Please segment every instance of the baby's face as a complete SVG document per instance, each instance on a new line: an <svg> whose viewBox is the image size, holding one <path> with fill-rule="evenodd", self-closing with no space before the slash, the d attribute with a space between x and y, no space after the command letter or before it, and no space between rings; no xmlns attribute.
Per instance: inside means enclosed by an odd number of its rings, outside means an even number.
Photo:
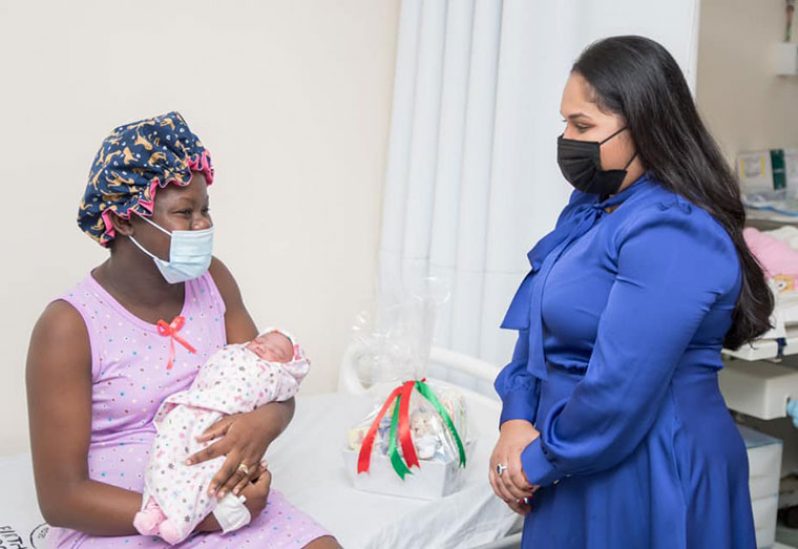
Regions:
<svg viewBox="0 0 798 549"><path fill-rule="evenodd" d="M246 347L255 353L263 360L274 362L281 362L286 363L292 360L294 353L293 345L290 339L284 335L277 332L271 332L269 333L260 335L246 345Z"/></svg>

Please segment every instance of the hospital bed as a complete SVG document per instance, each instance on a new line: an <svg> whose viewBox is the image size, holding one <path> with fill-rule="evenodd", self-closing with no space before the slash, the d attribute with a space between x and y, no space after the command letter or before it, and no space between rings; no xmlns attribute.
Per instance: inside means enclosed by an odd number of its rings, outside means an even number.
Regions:
<svg viewBox="0 0 798 549"><path fill-rule="evenodd" d="M462 490L439 501L427 501L368 493L354 490L342 457L347 429L364 417L376 403L375 398L358 379L356 365L360 350L354 345L347 350L341 366L338 393L298 396L296 414L289 429L273 444L267 455L274 478L273 487L283 492L291 502L308 513L331 531L346 548L469 548L493 549L519 547L521 520L493 495L487 481L488 459L498 434L499 402L491 389L497 366L442 349L433 349L427 376L457 386L464 392L471 419L470 429L478 434ZM0 503L0 547L41 548L48 528L38 512L29 453L16 455L0 457L0 482L7 496Z"/></svg>
<svg viewBox="0 0 798 549"><path fill-rule="evenodd" d="M479 436L469 468L464 489L436 503L355 491L341 459L346 430L371 410L376 401L359 377L358 365L363 349L354 343L346 351L340 369L338 392L318 395L300 395L297 399L297 411L289 430L274 443L267 456L274 475L274 487L286 494L293 503L310 514L334 533L345 547L359 548L476 547L483 549L505 549L519 546L521 520L492 494L486 480L487 462L496 438L500 404L491 386L498 367L488 363L444 349L432 348L427 377L457 386L465 394L473 427ZM29 453L0 457L0 482L7 496L0 503L0 546L35 548L42 547L47 528L37 508ZM751 483L760 547L772 544L772 516L775 511L773 469L778 470L781 448L773 439L743 428L751 464ZM726 395L731 407L745 408L744 403ZM721 374L721 385L730 369Z"/></svg>

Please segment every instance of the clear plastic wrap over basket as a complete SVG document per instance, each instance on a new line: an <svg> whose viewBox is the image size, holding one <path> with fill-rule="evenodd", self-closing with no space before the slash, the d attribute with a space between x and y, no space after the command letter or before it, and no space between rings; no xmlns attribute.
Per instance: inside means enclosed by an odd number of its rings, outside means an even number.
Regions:
<svg viewBox="0 0 798 549"><path fill-rule="evenodd" d="M367 388L375 385L386 386L411 379L421 379L425 375L433 340L438 312L449 299L449 287L436 277L424 277L415 281L392 285L390 289L383 287L378 298L367 301L357 315L352 327L352 341L359 351L353 355L356 361L354 366L361 383Z"/></svg>
<svg viewBox="0 0 798 549"><path fill-rule="evenodd" d="M460 455L457 442L443 417L436 409L434 405L415 389L411 394L408 417L411 440L422 470L425 462L434 462L446 464L460 461ZM449 386L441 386L433 382L428 385L449 417L460 438L462 445L468 440L467 413L464 398L461 392ZM359 452L365 438L388 394L379 396L371 413L349 431L347 439L348 449ZM394 412L395 401L380 420L372 451L372 456L388 456L390 444L391 424ZM408 461L401 444L395 444L404 461Z"/></svg>

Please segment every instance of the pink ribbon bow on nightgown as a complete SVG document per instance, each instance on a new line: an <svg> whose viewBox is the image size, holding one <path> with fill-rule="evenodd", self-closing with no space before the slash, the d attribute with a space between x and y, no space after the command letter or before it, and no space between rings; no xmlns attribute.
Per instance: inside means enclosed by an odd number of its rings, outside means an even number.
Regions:
<svg viewBox="0 0 798 549"><path fill-rule="evenodd" d="M191 353L196 353L196 349L184 339L177 334L183 327L185 323L185 317L178 315L168 324L163 320L157 321L157 330L160 336L170 337L170 351L167 365L167 369L172 369L175 356L175 340L187 350Z"/></svg>

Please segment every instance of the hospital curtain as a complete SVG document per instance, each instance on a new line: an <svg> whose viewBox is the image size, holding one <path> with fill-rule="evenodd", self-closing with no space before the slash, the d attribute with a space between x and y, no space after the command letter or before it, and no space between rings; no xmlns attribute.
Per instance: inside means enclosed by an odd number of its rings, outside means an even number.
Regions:
<svg viewBox="0 0 798 549"><path fill-rule="evenodd" d="M515 335L498 329L505 309L528 268L525 255L532 245L552 228L571 191L556 165L556 137L564 129L559 112L560 95L570 68L580 51L594 39L617 34L642 34L661 42L676 57L694 90L699 0L555 0L403 0L401 6L390 136L384 185L382 229L379 256L378 293L384 294L409 281L434 276L448 287L452 295L439 312L433 344L501 364L508 361Z"/></svg>

